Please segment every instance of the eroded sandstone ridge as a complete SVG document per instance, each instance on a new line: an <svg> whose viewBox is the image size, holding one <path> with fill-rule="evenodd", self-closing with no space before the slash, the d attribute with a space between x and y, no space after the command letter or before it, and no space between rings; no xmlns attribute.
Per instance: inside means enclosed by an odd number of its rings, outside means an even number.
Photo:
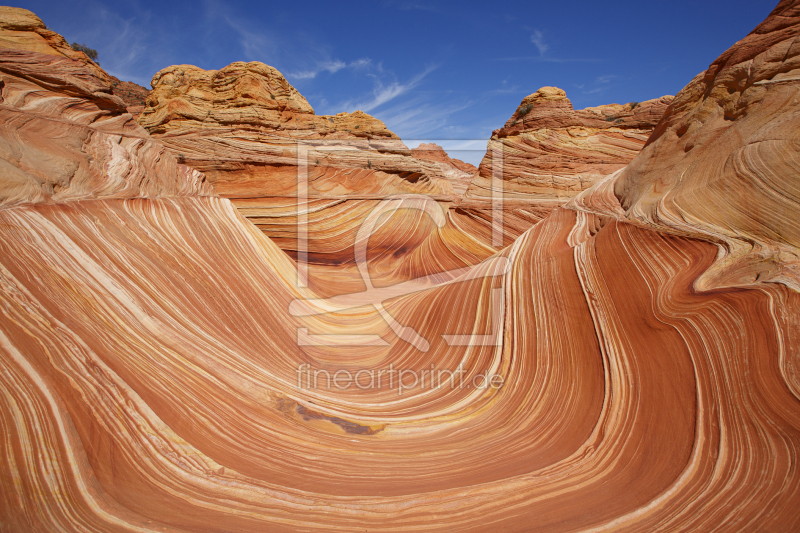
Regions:
<svg viewBox="0 0 800 533"><path fill-rule="evenodd" d="M462 205L466 207L482 207L491 202L492 196L502 195L506 204L527 208L543 216L603 178L627 165L639 152L672 100L671 95L643 102L634 102L624 105L614 104L579 110L574 110L564 91L554 87L544 87L524 98L515 112L502 128L494 131L479 169L479 173L471 183Z"/></svg>
<svg viewBox="0 0 800 533"><path fill-rule="evenodd" d="M297 188L297 168L299 164L307 165L309 197L340 198L382 198L390 194L421 193L444 199L454 199L457 195L438 165L413 158L407 147L380 121L361 111L319 117L303 96L274 68L259 62L237 62L217 71L208 71L189 65L171 66L156 74L139 123L192 167L206 173L221 195L232 198L295 197ZM301 146L302 153L298 155L298 141L305 141Z"/></svg>
<svg viewBox="0 0 800 533"><path fill-rule="evenodd" d="M74 51L60 35L46 29L41 20L28 10L0 6L0 86L2 90L0 102L0 149L3 178L0 182L0 205L7 206L30 202L47 202L99 198L124 198L210 194L212 189L197 171L178 163L160 143L153 142L127 111L125 103L112 93L111 78L83 53Z"/></svg>
<svg viewBox="0 0 800 533"><path fill-rule="evenodd" d="M734 46L676 97L646 147L628 166L596 182L496 252L439 201L369 199L383 210L362 216L378 244L364 271L331 267L306 288L298 284L298 264L224 198L214 195L202 175L172 158L183 130L154 139L136 125L97 67L80 59L25 48L41 28L35 21L0 49L2 84L0 148L0 427L0 518L8 531L258 532L269 531L795 531L800 529L800 314L796 246L800 78L795 75L800 29L800 0L783 0L764 23ZM262 153L266 135L290 139L289 134L203 126L193 117L186 133L199 142L207 132L233 147L223 166L241 156L242 138L252 134ZM337 248L348 212L306 225L326 232L319 253ZM413 216L418 218L417 249L404 250ZM373 285L350 295L341 290L363 275ZM4 9L2 18L32 20L29 11ZM184 154L183 161L211 162L200 150ZM283 162L272 160L279 181Z"/></svg>
<svg viewBox="0 0 800 533"><path fill-rule="evenodd" d="M122 99L128 110L136 119L144 108L147 95L149 90L135 83L127 81L123 81L113 76L110 76L113 93Z"/></svg>

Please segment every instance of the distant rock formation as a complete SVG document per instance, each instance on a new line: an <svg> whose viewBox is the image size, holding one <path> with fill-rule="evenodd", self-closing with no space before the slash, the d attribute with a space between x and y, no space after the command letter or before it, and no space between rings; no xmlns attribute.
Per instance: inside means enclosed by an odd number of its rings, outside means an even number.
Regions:
<svg viewBox="0 0 800 533"><path fill-rule="evenodd" d="M502 128L494 131L478 174L473 180L462 202L462 207L485 207L492 201L492 174L496 174L506 205L531 209L544 216L602 178L623 168L637 155L672 100L671 95L639 103L613 104L581 110L574 110L564 91L553 87L544 87L522 100L518 108Z"/></svg>
<svg viewBox="0 0 800 533"><path fill-rule="evenodd" d="M149 90L135 83L127 81L122 81L110 75L113 94L121 98L126 105L128 112L132 114L136 119L144 108L146 100Z"/></svg>
<svg viewBox="0 0 800 533"><path fill-rule="evenodd" d="M421 143L418 147L411 150L412 154L419 159L444 163L464 172L471 173L475 173L478 169L473 165L462 161L458 159L451 158L442 147L434 143Z"/></svg>

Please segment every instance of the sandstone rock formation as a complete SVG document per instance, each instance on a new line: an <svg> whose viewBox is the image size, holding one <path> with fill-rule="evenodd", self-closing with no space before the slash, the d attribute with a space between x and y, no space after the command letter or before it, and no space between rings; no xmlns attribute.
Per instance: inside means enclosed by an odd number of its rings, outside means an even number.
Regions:
<svg viewBox="0 0 800 533"><path fill-rule="evenodd" d="M317 116L309 103L283 76L277 69L259 62L236 62L218 71L207 71L191 65L170 66L156 74L151 82L154 89L147 99L147 107L140 120L141 124L154 134L160 134L229 127L239 130L273 133L282 132L288 136L312 138L376 138L399 139L384 124L363 112L343 113L333 116Z"/></svg>
<svg viewBox="0 0 800 533"><path fill-rule="evenodd" d="M800 254L800 185L797 178L800 173L800 143L798 85L800 78L800 42L797 38L800 10L793 2L782 1L774 13L751 33L715 61L678 94L642 153L615 181L614 190L628 216L648 226L723 242L727 259L705 277L713 287L772 280L789 283L800 290L800 272L796 262Z"/></svg>
<svg viewBox="0 0 800 533"><path fill-rule="evenodd" d="M25 49L2 49L3 125L14 115L26 118L3 130L1 191L16 168L36 184L0 207L0 474L2 527L11 531L487 531L797 531L800 527L800 349L800 295L795 281L794 230L800 117L794 111L800 80L793 74L800 26L800 0L784 0L756 31L735 45L676 97L650 143L624 171L613 173L550 213L497 254L490 252L435 201L405 198L425 210L437 231L402 237L409 226L388 224L400 211L367 214L381 253L394 254L398 242L423 239L401 264L369 264L369 290L327 298L324 285L346 285L362 273L339 268L310 288L297 287L297 264L226 199L211 195L195 172L194 190L173 191L185 166L156 167L170 152L134 126L120 101L108 94L88 63ZM115 186L82 195L61 195L47 188L73 159L78 172L90 163L83 150L107 163L96 172ZM780 276L736 253L737 242L782 254ZM14 138L28 124L42 131L35 158L28 142ZM729 186L729 204L714 209L722 177ZM308 203L322 214L321 202L342 205L342 200L318 198ZM749 218L741 215L744 195L750 195ZM443 273L443 266L475 264ZM325 246L338 245L332 230ZM687 162L675 155L689 147Z"/></svg>
<svg viewBox="0 0 800 533"><path fill-rule="evenodd" d="M143 110L149 90L135 83L127 81L122 81L110 75L113 94L119 97L125 104L129 113L131 113L136 119Z"/></svg>
<svg viewBox="0 0 800 533"><path fill-rule="evenodd" d="M2 89L0 104L0 152L2 156L3 179L0 183L0 205L7 206L31 202L46 202L100 198L119 198L211 194L212 189L197 171L181 164L159 143L153 142L127 111L124 102L112 93L111 78L82 53L73 51L59 35L45 29L43 23L28 10L2 7L0 11L0 56L0 85Z"/></svg>
<svg viewBox="0 0 800 533"><path fill-rule="evenodd" d="M206 174L222 196L233 198L279 198L296 196L298 160L308 167L308 197L345 199L382 198L390 194L419 193L450 201L459 196L438 165L414 158L406 146L380 121L361 111L318 117L305 98L274 68L259 62L243 63L238 61L218 71L207 71L188 65L168 67L155 75L152 82L153 88L138 122L171 149L183 161Z"/></svg>
<svg viewBox="0 0 800 533"><path fill-rule="evenodd" d="M421 143L418 147L411 150L411 154L416 158L421 160L434 162L438 164L442 172L450 181L453 186L454 191L460 198L465 193L473 175L477 172L477 168L470 164L457 159L451 158L449 156L442 147L433 143Z"/></svg>
<svg viewBox="0 0 800 533"><path fill-rule="evenodd" d="M34 52L50 56L65 57L81 63L86 76L103 85L101 92L111 93L119 97L134 114L141 111L148 89L131 82L122 81L102 71L84 52L74 50L62 36L46 28L45 24L33 13L25 9L0 6L0 48ZM108 91L106 84L110 84L112 90ZM54 76L56 83L61 76ZM61 66L54 69L57 73ZM58 62L53 65L62 65Z"/></svg>
<svg viewBox="0 0 800 533"><path fill-rule="evenodd" d="M477 172L477 168L470 164L457 159L451 158L449 156L442 147L434 143L421 143L418 147L411 150L412 153L416 158L431 161L447 164L463 172L473 174Z"/></svg>
<svg viewBox="0 0 800 533"><path fill-rule="evenodd" d="M65 57L82 63L85 70L92 76L107 79L108 75L101 69L84 53L73 49L61 35L46 28L45 24L33 13L25 9L12 7L0 6L0 47L22 51L36 52L42 54Z"/></svg>
<svg viewBox="0 0 800 533"><path fill-rule="evenodd" d="M169 67L154 75L150 96L138 121L182 162L203 173L222 197L230 198L247 218L295 258L298 252L298 212L309 218L309 259L317 266L355 264L354 250L358 228L383 199L395 195L423 195L445 212L450 204L463 196L471 177L464 164L416 157L382 122L361 111L318 116L308 102L276 69L259 62L236 63L215 72L186 65ZM416 208L400 208L387 227L396 226L392 233L403 238L372 239L370 249L391 263L400 250L412 251L440 230ZM466 250L459 252L473 264L494 252L484 246L479 257ZM324 276L335 275L328 270L322 270Z"/></svg>
<svg viewBox="0 0 800 533"><path fill-rule="evenodd" d="M574 110L564 91L553 87L544 87L525 98L504 127L494 131L479 171L462 202L463 207L484 207L491 202L492 194L499 195L500 191L493 191L492 176L496 175L495 188L501 188L505 204L520 207L524 206L543 216L606 176L622 168L630 162L642 148L672 99L668 96L640 103L614 104L581 110Z"/></svg>

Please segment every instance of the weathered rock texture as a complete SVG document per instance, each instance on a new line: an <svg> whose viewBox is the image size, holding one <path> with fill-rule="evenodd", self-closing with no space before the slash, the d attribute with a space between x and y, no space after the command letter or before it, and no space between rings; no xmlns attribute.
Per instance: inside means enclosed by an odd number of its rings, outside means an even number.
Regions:
<svg viewBox="0 0 800 533"><path fill-rule="evenodd" d="M430 215L439 228L399 265L422 277L395 285L402 275L368 265L377 289L330 298L296 285L295 263L224 198L193 195L152 198L26 198L0 208L0 509L4 529L12 531L487 531L797 531L800 527L800 294L790 275L762 277L756 263L738 262L754 274L709 290L702 277L732 268L724 252L736 239L792 251L794 192L800 118L792 112L800 80L792 78L793 44L800 34L800 1L782 2L764 25L727 53L675 100L659 133L624 173L615 173L552 212L502 251L471 267L444 274L440 267L465 261L461 253L488 253L467 233L453 228L444 211ZM700 141L689 151L718 149L721 162L748 164L729 176L733 205L742 191L754 195L748 219L735 208L712 210L715 189L701 160L682 172L698 201L681 203L668 164L663 175L644 164L658 153L672 158L691 134ZM109 128L115 114L99 115L94 93L65 97L53 91L55 106L16 111L44 121L48 110L71 117L100 116ZM82 123L39 145L54 152L66 142L82 142ZM730 72L757 73L756 99L750 99L746 82L726 85ZM769 148L769 141L753 142L757 130L781 147L738 156L744 147ZM316 282L330 286L350 283L346 268ZM156 189L176 178L153 169L146 176ZM72 62L49 64L53 73L81 75ZM44 157L30 160L43 176L51 172ZM455 373L432 386L430 370ZM784 211L763 211L756 202L778 202ZM775 216L785 221L783 234L750 228L776 228ZM796 256L784 255L785 273L799 264ZM756 61L765 51L772 65L766 70ZM3 165L20 168L6 149ZM403 241L385 222L385 236ZM723 128L736 128L742 134L730 139ZM728 124L714 118L730 109ZM695 111L686 132L678 126ZM776 114L777 100L791 112Z"/></svg>
<svg viewBox="0 0 800 533"><path fill-rule="evenodd" d="M146 100L149 90L135 83L127 81L122 81L113 76L110 76L113 94L119 97L125 104L129 113L130 113L136 118L144 108Z"/></svg>
<svg viewBox="0 0 800 533"><path fill-rule="evenodd" d="M606 176L624 167L637 155L672 100L670 96L644 102L622 105L614 104L581 110L574 110L564 91L553 87L544 87L522 100L517 110L501 129L494 131L478 173L462 202L462 207L482 207L491 202L492 196L502 195L506 204L527 208L543 216ZM495 175L494 192L492 181Z"/></svg>
<svg viewBox="0 0 800 533"><path fill-rule="evenodd" d="M464 163L416 156L382 122L361 111L318 116L307 101L276 69L259 62L236 63L215 72L186 65L168 67L154 76L150 96L138 121L182 162L204 173L220 195L231 199L240 211L295 258L298 245L298 211L309 215L309 258L316 265L354 265L357 229L384 198L399 195L423 195L444 209L463 195L472 176ZM396 237L385 242L375 237L369 247L392 264L394 255L413 250L439 229L420 210L403 208L391 218ZM463 252L473 262L477 261L472 252ZM486 246L481 259L494 251ZM392 248L392 253L382 254L376 250Z"/></svg>
<svg viewBox="0 0 800 533"><path fill-rule="evenodd" d="M0 205L6 206L30 202L44 202L100 198L123 198L211 194L212 189L197 171L181 164L159 143L152 141L127 112L124 102L112 93L111 78L82 53L73 51L59 35L45 29L43 23L28 10L2 7L0 13L0 64L0 149L3 178L0 182Z"/></svg>
<svg viewBox="0 0 800 533"><path fill-rule="evenodd" d="M651 227L674 230L718 240L724 244L727 259L706 276L706 281L715 286L770 280L791 281L796 289L800 288L800 273L796 262L800 254L800 156L800 83L800 42L797 38L800 12L794 2L783 1L769 19L720 57L678 94L642 153L615 181L614 190L628 216Z"/></svg>

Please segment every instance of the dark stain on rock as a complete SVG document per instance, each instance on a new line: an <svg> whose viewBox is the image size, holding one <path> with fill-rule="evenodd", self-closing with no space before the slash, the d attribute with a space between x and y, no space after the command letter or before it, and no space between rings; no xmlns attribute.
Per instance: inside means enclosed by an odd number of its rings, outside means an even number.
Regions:
<svg viewBox="0 0 800 533"><path fill-rule="evenodd" d="M325 415L307 408L301 405L297 404L295 409L298 414L302 416L304 420L321 420L328 421L339 426L346 432L351 434L366 435L371 435L380 432L384 426L379 426L375 428L371 426L363 425L337 417Z"/></svg>

